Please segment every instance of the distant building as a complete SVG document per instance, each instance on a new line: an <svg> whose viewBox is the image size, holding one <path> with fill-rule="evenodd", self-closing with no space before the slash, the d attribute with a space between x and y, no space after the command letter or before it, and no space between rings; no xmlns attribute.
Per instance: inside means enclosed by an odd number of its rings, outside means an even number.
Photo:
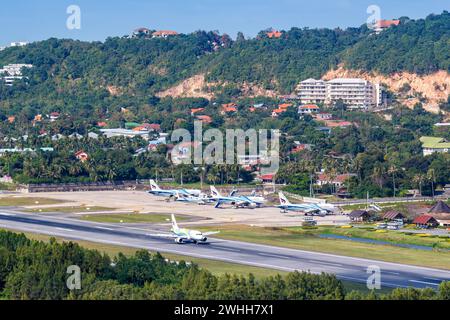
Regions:
<svg viewBox="0 0 450 320"><path fill-rule="evenodd" d="M31 68L34 66L30 64L9 64L0 69L0 79L4 81L4 83L8 86L13 86L16 80L20 80L24 78L22 75L22 70L25 68Z"/></svg>
<svg viewBox="0 0 450 320"><path fill-rule="evenodd" d="M331 176L323 172L319 172L321 173L317 173L317 185L322 186L331 184L337 187L338 188L343 187L347 181L353 177L355 177L358 175L349 173L345 174L339 174L335 176Z"/></svg>
<svg viewBox="0 0 450 320"><path fill-rule="evenodd" d="M368 211L362 210L353 210L349 215L350 220L356 222L365 222L370 220L371 216L371 215Z"/></svg>
<svg viewBox="0 0 450 320"><path fill-rule="evenodd" d="M434 153L445 153L449 152L450 148L450 142L447 142L444 138L436 137L425 137L427 136L419 138L422 144L423 154L425 157Z"/></svg>
<svg viewBox="0 0 450 320"><path fill-rule="evenodd" d="M316 105L312 104L307 104L309 105L303 105L298 108L298 113L302 115L311 115L319 112L320 108Z"/></svg>
<svg viewBox="0 0 450 320"><path fill-rule="evenodd" d="M296 91L301 104L319 104L332 105L339 101L341 101L350 108L364 108L364 109L377 107L381 105L383 100L383 89L380 84L374 84L363 79L351 78L339 78L328 81L311 79L304 80L297 86Z"/></svg>
<svg viewBox="0 0 450 320"><path fill-rule="evenodd" d="M439 224L438 222L433 216L429 215L422 215L414 219L413 224L420 228L434 228L438 226Z"/></svg>
<svg viewBox="0 0 450 320"><path fill-rule="evenodd" d="M141 137L146 140L148 140L150 131L137 131L125 129L117 128L113 129L100 129L100 132L106 136L108 138L119 137L132 138L140 136Z"/></svg>
<svg viewBox="0 0 450 320"><path fill-rule="evenodd" d="M326 120L330 120L334 117L333 116L331 113L321 112L318 113L312 116L317 120L319 121Z"/></svg>
<svg viewBox="0 0 450 320"><path fill-rule="evenodd" d="M383 220L393 221L394 220L405 220L405 216L400 212L396 211L387 211L382 217Z"/></svg>
<svg viewBox="0 0 450 320"><path fill-rule="evenodd" d="M380 20L376 22L374 26L374 30L377 34L393 26L397 26L400 24L400 20Z"/></svg>
<svg viewBox="0 0 450 320"><path fill-rule="evenodd" d="M267 37L272 39L273 38L281 38L282 34L282 32L274 30L266 33Z"/></svg>
<svg viewBox="0 0 450 320"><path fill-rule="evenodd" d="M86 162L89 158L88 154L85 152L81 150L75 153L75 157L81 162Z"/></svg>
<svg viewBox="0 0 450 320"><path fill-rule="evenodd" d="M178 32L170 30L161 30L153 33L152 36L155 38L167 38L171 36L175 36L178 35Z"/></svg>
<svg viewBox="0 0 450 320"><path fill-rule="evenodd" d="M132 37L147 36L148 36L152 33L151 32L148 28L138 28L133 31Z"/></svg>

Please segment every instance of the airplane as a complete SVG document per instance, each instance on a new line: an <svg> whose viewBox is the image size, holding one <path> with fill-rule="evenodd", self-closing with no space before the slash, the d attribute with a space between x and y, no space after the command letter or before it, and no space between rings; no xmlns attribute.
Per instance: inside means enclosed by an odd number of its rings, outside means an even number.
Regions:
<svg viewBox="0 0 450 320"><path fill-rule="evenodd" d="M223 203L227 203L231 204L235 208L241 208L248 207L253 209L261 207L265 203L256 199L257 197L235 196L236 192L235 190L231 192L229 196L222 196L214 186L211 186L211 199L217 202L214 208L219 208Z"/></svg>
<svg viewBox="0 0 450 320"><path fill-rule="evenodd" d="M316 215L325 216L328 214L333 213L334 209L334 205L322 204L311 203L297 204L293 204L286 198L282 192L279 192L280 205L277 207L281 209L281 213L286 213L289 211L303 212L306 215Z"/></svg>
<svg viewBox="0 0 450 320"><path fill-rule="evenodd" d="M192 189L177 189L165 190L161 189L158 185L154 180L150 180L150 184L151 190L147 193L157 196L170 198L167 200L169 200L176 197L177 193L188 196L191 196L200 197L202 193L201 192L200 190Z"/></svg>
<svg viewBox="0 0 450 320"><path fill-rule="evenodd" d="M178 192L176 192L175 199L175 201L180 202L191 203L195 203L199 205L206 205L206 204L211 202L212 200L205 195L203 194L200 196L195 196L183 194L181 194Z"/></svg>
<svg viewBox="0 0 450 320"><path fill-rule="evenodd" d="M201 243L207 243L208 236L220 233L219 231L215 232L209 232L203 233L199 231L181 228L180 229L178 225L174 214L172 214L171 219L172 223L171 234L164 234L148 235L151 236L174 239L175 243L179 244L190 243L198 244Z"/></svg>

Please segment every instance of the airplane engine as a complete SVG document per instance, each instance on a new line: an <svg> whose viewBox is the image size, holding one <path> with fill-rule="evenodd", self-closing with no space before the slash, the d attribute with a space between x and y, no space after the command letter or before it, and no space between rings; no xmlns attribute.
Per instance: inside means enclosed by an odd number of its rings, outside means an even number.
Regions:
<svg viewBox="0 0 450 320"><path fill-rule="evenodd" d="M183 244L183 240L180 238L176 238L175 241L175 243L179 244Z"/></svg>
<svg viewBox="0 0 450 320"><path fill-rule="evenodd" d="M202 242L206 242L208 239L209 238L205 237L201 239Z"/></svg>
<svg viewBox="0 0 450 320"><path fill-rule="evenodd" d="M255 203L250 203L249 206L251 209L254 209L258 207L259 206Z"/></svg>

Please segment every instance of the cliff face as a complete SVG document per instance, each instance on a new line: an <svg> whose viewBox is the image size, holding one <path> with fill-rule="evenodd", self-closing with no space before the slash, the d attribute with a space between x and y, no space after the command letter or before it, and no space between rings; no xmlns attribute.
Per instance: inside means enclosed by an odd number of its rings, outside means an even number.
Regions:
<svg viewBox="0 0 450 320"><path fill-rule="evenodd" d="M401 72L389 75L383 75L372 72L365 72L357 70L350 70L346 69L341 65L338 69L328 71L323 77L324 81L340 77L351 77L362 78L372 82L378 82L386 85L389 90L399 95L399 102L409 107L413 107L418 102L422 100L425 110L434 113L440 112L439 105L441 102L446 101L450 92L450 74L445 71L440 71L427 75L419 75L407 72ZM406 93L404 90L405 84L409 85L410 89Z"/></svg>
<svg viewBox="0 0 450 320"><path fill-rule="evenodd" d="M450 93L450 74L445 71L439 71L432 74L422 75L406 72L401 72L390 75L384 75L373 72L368 72L357 70L350 70L340 65L338 68L327 72L322 78L325 80L342 77L347 78L361 78L372 82L384 84L391 91L397 94L400 103L412 108L416 103L421 102L426 110L433 113L440 113L439 104L446 101ZM220 84L207 82L205 78L205 74L198 74L181 82L177 85L158 93L157 96L162 97L172 97L176 98L185 97L205 98L209 100L215 98L214 89L221 86ZM280 94L275 91L264 89L257 85L245 83L239 85L243 97L248 97L263 96L275 98Z"/></svg>
<svg viewBox="0 0 450 320"><path fill-rule="evenodd" d="M205 74L199 74L192 77L182 81L182 82L172 87L158 93L157 96L161 98L165 97L182 98L205 98L209 100L213 99L215 96L214 90L228 84L227 82L217 83L207 82ZM239 85L240 90L243 97L250 97L265 96L274 98L278 96L277 92L273 90L268 90L254 84L244 83Z"/></svg>

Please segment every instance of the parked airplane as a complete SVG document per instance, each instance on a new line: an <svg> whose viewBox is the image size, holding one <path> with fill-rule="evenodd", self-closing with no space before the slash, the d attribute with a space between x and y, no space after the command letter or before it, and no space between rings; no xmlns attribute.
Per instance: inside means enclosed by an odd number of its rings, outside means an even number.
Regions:
<svg viewBox="0 0 450 320"><path fill-rule="evenodd" d="M178 193L182 195L200 197L201 195L201 190L191 189L177 189L165 190L161 189L158 185L154 180L150 180L150 185L151 189L148 193L156 196L167 197L170 199L176 197L177 193Z"/></svg>
<svg viewBox="0 0 450 320"><path fill-rule="evenodd" d="M176 192L175 199L175 201L189 203L195 203L200 205L204 205L211 202L212 200L205 195L203 194L200 196L195 196L191 195L181 194L178 192Z"/></svg>
<svg viewBox="0 0 450 320"><path fill-rule="evenodd" d="M223 203L231 204L235 208L241 208L248 207L253 209L261 207L264 203L260 201L256 201L250 197L244 196L234 196L236 191L231 192L229 196L222 196L214 186L211 186L211 199L217 202L214 208L219 208Z"/></svg>
<svg viewBox="0 0 450 320"><path fill-rule="evenodd" d="M253 190L251 194L251 195L245 197L248 198L250 200L260 204L265 204L267 200L262 196L260 196L256 194L256 190ZM234 189L230 194L231 197L236 196L238 196L238 190Z"/></svg>
<svg viewBox="0 0 450 320"><path fill-rule="evenodd" d="M286 198L282 192L279 192L280 205L277 207L283 210L281 210L282 213L286 213L289 211L303 212L306 215L319 215L324 216L328 214L333 213L334 209L334 205L323 204L309 203L297 204L293 204Z"/></svg>
<svg viewBox="0 0 450 320"><path fill-rule="evenodd" d="M171 217L172 223L171 234L163 234L149 235L151 236L174 239L175 243L179 244L188 243L192 243L196 244L201 243L206 243L208 239L207 237L211 235L217 234L220 232L209 232L203 233L199 231L181 228L180 229L178 225L174 215L172 213Z"/></svg>

